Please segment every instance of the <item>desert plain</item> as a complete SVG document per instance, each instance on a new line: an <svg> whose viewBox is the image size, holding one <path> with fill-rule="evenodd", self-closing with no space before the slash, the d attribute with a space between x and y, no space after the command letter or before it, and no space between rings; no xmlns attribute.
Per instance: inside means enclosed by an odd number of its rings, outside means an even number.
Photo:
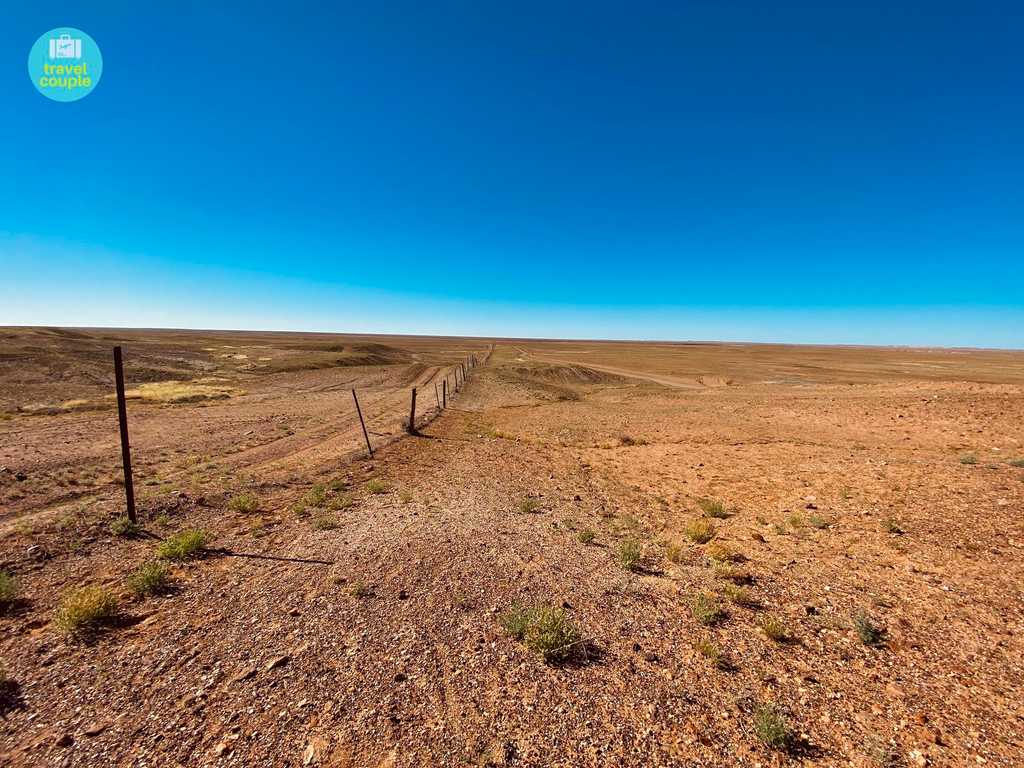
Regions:
<svg viewBox="0 0 1024 768"><path fill-rule="evenodd" d="M1024 758L1024 352L986 350L573 341L201 331L0 328L0 765L21 766L887 766L1021 766ZM111 355L113 345L123 346L138 524L127 523ZM456 367L476 361L442 409L442 380L455 390ZM369 458L351 390L356 389L374 454ZM414 435L407 432L412 387L418 395Z"/></svg>

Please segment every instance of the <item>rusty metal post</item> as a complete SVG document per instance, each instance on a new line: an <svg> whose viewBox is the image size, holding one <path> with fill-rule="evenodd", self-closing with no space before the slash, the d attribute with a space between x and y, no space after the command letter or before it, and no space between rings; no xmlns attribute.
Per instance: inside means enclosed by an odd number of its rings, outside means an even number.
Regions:
<svg viewBox="0 0 1024 768"><path fill-rule="evenodd" d="M448 381L446 375L442 384L442 410L447 408L447 404Z"/></svg>
<svg viewBox="0 0 1024 768"><path fill-rule="evenodd" d="M124 479L128 519L134 524L137 520L135 505L131 458L127 419L122 356L122 350L120 346L114 346L113 351L116 389Z"/></svg>
<svg viewBox="0 0 1024 768"><path fill-rule="evenodd" d="M441 407L440 398L437 385L436 380L433 382L435 391L435 397L437 404L438 411Z"/></svg>
<svg viewBox="0 0 1024 768"><path fill-rule="evenodd" d="M416 435L417 433L415 422L417 388L413 386L411 397L411 405L409 421L407 427L407 432L412 435Z"/></svg>
<svg viewBox="0 0 1024 768"><path fill-rule="evenodd" d="M352 393L360 422L368 450L369 457L373 459L373 453L372 448L359 403L354 387Z"/></svg>

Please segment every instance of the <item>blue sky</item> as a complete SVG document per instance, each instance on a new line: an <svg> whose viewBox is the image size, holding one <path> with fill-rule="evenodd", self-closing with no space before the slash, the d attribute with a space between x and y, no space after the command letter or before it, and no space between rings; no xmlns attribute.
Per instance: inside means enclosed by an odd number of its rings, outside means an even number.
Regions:
<svg viewBox="0 0 1024 768"><path fill-rule="evenodd" d="M210 327L577 337L692 339L1024 347L1024 103L1022 93L1024 10L1019 3L566 3L312 3L266 4L57 2L8 8L0 34L4 115L0 130L0 324ZM34 90L26 71L27 52L38 35L63 24L86 30L103 49L104 75L94 93L74 104L52 103Z"/></svg>

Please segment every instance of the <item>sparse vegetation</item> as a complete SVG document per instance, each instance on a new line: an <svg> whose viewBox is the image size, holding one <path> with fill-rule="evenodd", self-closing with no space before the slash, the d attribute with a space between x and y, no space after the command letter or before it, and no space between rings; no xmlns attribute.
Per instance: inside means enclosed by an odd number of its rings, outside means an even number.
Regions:
<svg viewBox="0 0 1024 768"><path fill-rule="evenodd" d="M961 456L959 460L962 465L974 465L978 463L977 457L972 454L968 454Z"/></svg>
<svg viewBox="0 0 1024 768"><path fill-rule="evenodd" d="M595 532L591 529L584 529L578 532L577 537L578 541L583 544L590 544L595 540L596 536Z"/></svg>
<svg viewBox="0 0 1024 768"><path fill-rule="evenodd" d="M716 577L739 584L745 584L751 582L752 578L749 572L733 564L726 562L713 562L713 571Z"/></svg>
<svg viewBox="0 0 1024 768"><path fill-rule="evenodd" d="M399 501L403 504L408 504L412 502L414 498L412 492L407 489L402 489L399 493Z"/></svg>
<svg viewBox="0 0 1024 768"><path fill-rule="evenodd" d="M719 622L725 618L725 613L719 605L713 596L706 593L699 593L692 598L690 605L691 612L694 618L703 625L710 626Z"/></svg>
<svg viewBox="0 0 1024 768"><path fill-rule="evenodd" d="M524 514L529 514L537 512L540 508L540 504L539 500L529 497L525 497L520 504L520 511Z"/></svg>
<svg viewBox="0 0 1024 768"><path fill-rule="evenodd" d="M566 660L581 643L581 637L579 632L567 616L565 610L547 605L530 607L514 606L500 616L500 624L511 636L542 657L546 663L555 663Z"/></svg>
<svg viewBox="0 0 1024 768"><path fill-rule="evenodd" d="M352 583L350 589L351 595L357 598L366 598L372 596L372 589L367 583L361 580L357 580Z"/></svg>
<svg viewBox="0 0 1024 768"><path fill-rule="evenodd" d="M251 493L242 493L234 496L228 501L228 508L234 511L242 513L251 513L257 511L259 507L259 502L256 496Z"/></svg>
<svg viewBox="0 0 1024 768"><path fill-rule="evenodd" d="M825 529L829 527L829 522L823 517L819 515L811 515L808 520L809 525L817 529Z"/></svg>
<svg viewBox="0 0 1024 768"><path fill-rule="evenodd" d="M805 524L803 517L800 514L794 513L788 517L787 521L791 528L798 530L803 528Z"/></svg>
<svg viewBox="0 0 1024 768"><path fill-rule="evenodd" d="M331 515L321 515L314 520L312 525L314 529L323 531L330 530L334 530L338 528L339 524L336 518Z"/></svg>
<svg viewBox="0 0 1024 768"><path fill-rule="evenodd" d="M738 562L744 560L743 555L729 546L719 542L715 542L708 545L705 549L705 554L713 561L721 563L732 562Z"/></svg>
<svg viewBox="0 0 1024 768"><path fill-rule="evenodd" d="M156 548L156 555L160 559L183 561L197 558L202 554L209 539L209 535L205 531L198 529L189 529L173 535L163 540Z"/></svg>
<svg viewBox="0 0 1024 768"><path fill-rule="evenodd" d="M88 586L73 590L65 595L55 615L55 624L62 631L71 635L83 635L96 630L116 617L118 610L117 600L109 590L96 586Z"/></svg>
<svg viewBox="0 0 1024 768"><path fill-rule="evenodd" d="M755 708L753 718L754 732L758 739L765 745L773 749L783 751L791 746L794 736L792 731L785 717L779 708L771 704L761 704Z"/></svg>
<svg viewBox="0 0 1024 768"><path fill-rule="evenodd" d="M327 491L325 486L321 484L316 484L305 493L301 501L306 507L323 508L327 500Z"/></svg>
<svg viewBox="0 0 1024 768"><path fill-rule="evenodd" d="M729 513L724 503L720 500L708 498L700 498L697 503L707 517L722 519L729 517Z"/></svg>
<svg viewBox="0 0 1024 768"><path fill-rule="evenodd" d="M171 581L170 572L166 564L158 560L142 563L128 578L127 583L132 592L141 597L163 593L169 588Z"/></svg>
<svg viewBox="0 0 1024 768"><path fill-rule="evenodd" d="M713 663L715 667L723 670L728 669L729 665L725 657L717 645L709 639L705 638L700 638L694 644L695 649L699 654Z"/></svg>
<svg viewBox="0 0 1024 768"><path fill-rule="evenodd" d="M390 489L390 487L388 483L382 480L374 478L370 480L366 483L366 488L368 492L375 495L379 495L387 493Z"/></svg>
<svg viewBox="0 0 1024 768"><path fill-rule="evenodd" d="M853 619L853 624L856 632L861 641L866 645L875 647L883 644L885 639L885 630L874 623L870 617L864 612L858 612Z"/></svg>
<svg viewBox="0 0 1024 768"><path fill-rule="evenodd" d="M119 516L110 523L110 531L114 536L129 537L137 535L141 530L141 526L133 522L126 516Z"/></svg>
<svg viewBox="0 0 1024 768"><path fill-rule="evenodd" d="M684 530L685 535L692 541L698 544L705 544L715 537L715 529L713 523L705 519L696 519L687 524Z"/></svg>
<svg viewBox="0 0 1024 768"><path fill-rule="evenodd" d="M619 546L618 555L619 561L623 568L629 571L635 571L638 569L643 557L643 551L639 542L634 539L626 539L621 542Z"/></svg>
<svg viewBox="0 0 1024 768"><path fill-rule="evenodd" d="M4 610L13 603L17 599L19 591L19 582L9 572L0 570L0 610Z"/></svg>
<svg viewBox="0 0 1024 768"><path fill-rule="evenodd" d="M1010 466L1018 468L1024 468L1024 458L1019 458L1021 459L1016 459L1009 462Z"/></svg>
<svg viewBox="0 0 1024 768"><path fill-rule="evenodd" d="M894 518L889 517L882 522L882 527L884 531L890 534L897 535L901 534L904 532L899 522Z"/></svg>
<svg viewBox="0 0 1024 768"><path fill-rule="evenodd" d="M758 622L758 626L763 633L770 639L779 643L784 643L791 640L791 636L784 622L776 616L770 615L766 615L759 618Z"/></svg>
<svg viewBox="0 0 1024 768"><path fill-rule="evenodd" d="M678 564L682 562L684 558L684 548L674 543L669 543L665 545L665 555L668 560L674 564Z"/></svg>
<svg viewBox="0 0 1024 768"><path fill-rule="evenodd" d="M732 603L739 606L748 608L757 606L757 602L748 589L737 584L731 583L727 583L722 588L725 595Z"/></svg>

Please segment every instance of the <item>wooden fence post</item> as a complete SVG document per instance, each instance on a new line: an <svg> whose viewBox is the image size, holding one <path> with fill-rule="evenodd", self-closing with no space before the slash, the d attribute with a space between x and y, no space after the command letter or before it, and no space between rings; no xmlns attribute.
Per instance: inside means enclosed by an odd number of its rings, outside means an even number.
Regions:
<svg viewBox="0 0 1024 768"><path fill-rule="evenodd" d="M411 397L411 405L409 421L407 427L407 432L411 435L416 435L417 433L415 422L417 388L413 386Z"/></svg>
<svg viewBox="0 0 1024 768"><path fill-rule="evenodd" d="M364 436L367 445L369 457L373 459L373 453L371 444L362 414L358 399L356 393L356 391L353 387L352 393Z"/></svg>
<svg viewBox="0 0 1024 768"><path fill-rule="evenodd" d="M127 509L127 516L131 523L137 523L134 494L133 479L127 419L122 356L121 346L114 346L113 351L116 389L122 457Z"/></svg>

